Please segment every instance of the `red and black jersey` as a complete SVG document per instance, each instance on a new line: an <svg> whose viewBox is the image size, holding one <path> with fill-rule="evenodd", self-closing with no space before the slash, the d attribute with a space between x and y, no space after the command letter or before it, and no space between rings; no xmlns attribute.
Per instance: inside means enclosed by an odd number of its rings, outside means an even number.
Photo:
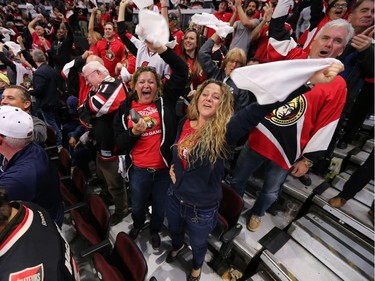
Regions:
<svg viewBox="0 0 375 281"><path fill-rule="evenodd" d="M116 79L112 77L108 76L101 83L97 92L89 98L88 98L86 102L86 106L96 117L100 117L106 114L112 113L118 109L121 103L125 100L126 96L126 92L125 87L120 80Z"/></svg>
<svg viewBox="0 0 375 281"><path fill-rule="evenodd" d="M317 85L310 91L303 95L296 98L273 111L263 119L250 135L248 145L255 151L274 162L284 169L289 169L302 155L314 162L324 155L332 138L343 109L346 99L347 90L345 80L339 76L329 84L321 84ZM285 22L288 15L289 7L289 1L285 0L280 0L272 17L273 17L269 27L269 34L268 57L271 61L301 59L307 59L309 54L299 47L290 35L289 31L285 27Z"/></svg>
<svg viewBox="0 0 375 281"><path fill-rule="evenodd" d="M96 43L97 53L93 54L97 55L103 59L104 65L108 70L109 71L111 76L114 77L119 76L115 74L115 70L117 63L122 62L123 59L125 55L125 46L122 42L122 41L116 38L112 41L109 41L106 39L101 40Z"/></svg>
<svg viewBox="0 0 375 281"><path fill-rule="evenodd" d="M96 143L96 148L101 158L105 160L110 160L116 157L116 149L114 141L113 123L113 119L120 105L126 98L126 89L121 80L108 76L101 83L97 92L95 93L91 93L84 103L83 110L80 110L79 116L84 125L89 123L92 125L93 137Z"/></svg>
<svg viewBox="0 0 375 281"><path fill-rule="evenodd" d="M289 169L301 156L305 156L309 159L316 160L326 151L334 133L346 100L346 84L343 78L339 76L329 84L321 84L317 85L309 92L296 98L282 106L272 111L269 115L265 117L249 136L249 147L277 164L284 169Z"/></svg>
<svg viewBox="0 0 375 281"><path fill-rule="evenodd" d="M2 232L7 234L1 237L0 244L0 262L1 266L0 275L0 280L7 280L11 281L24 280L45 280L68 281L80 281L78 267L70 251L70 247L63 237L61 232L45 210L37 205L32 203L23 203L15 202L11 205L18 210L17 214L9 223Z"/></svg>

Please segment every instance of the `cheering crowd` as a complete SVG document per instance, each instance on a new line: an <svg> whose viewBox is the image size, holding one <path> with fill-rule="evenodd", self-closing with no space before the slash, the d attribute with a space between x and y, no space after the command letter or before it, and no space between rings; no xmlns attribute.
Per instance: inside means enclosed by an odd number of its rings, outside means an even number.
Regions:
<svg viewBox="0 0 375 281"><path fill-rule="evenodd" d="M64 208L59 189L59 175L44 149L48 130L53 132L58 146L70 150L72 166L78 166L88 179L96 176L102 186L101 196L107 204L115 207L109 223L115 226L131 213L133 226L128 235L135 240L144 228L149 205L152 209L149 230L150 243L155 250L160 248L160 232L166 216L172 247L165 262L172 263L186 246L185 231L187 227L193 255L192 267L188 281L198 281L208 246L208 236L216 225L221 197L221 182L225 179L240 196L244 195L248 178L264 165L264 183L248 218L247 229L253 232L259 230L264 214L277 199L282 185L289 174L305 182L309 180L309 170L323 174L336 146L344 148L355 139L356 133L367 116L374 110L374 0L248 1L178 2L126 1L103 3L84 0L7 2L0 10L0 98L0 262L12 263L18 252L11 249L27 245L36 232L42 233L43 225L48 226L50 237L41 248L60 240L59 247L49 249L45 257L27 252L21 262L0 270L0 280L7 279L10 274L18 276L36 260L45 265L36 269L44 272L46 280L79 280L73 259L61 260L69 251L58 229L62 226ZM181 30L181 9L207 8L216 8L213 14L193 14L186 30ZM330 203L339 208L355 194L340 195ZM373 165L365 165L364 169L373 176ZM24 238L18 241L10 238L17 234ZM239 155L235 155L234 147L241 147ZM89 167L95 162L95 172Z"/></svg>

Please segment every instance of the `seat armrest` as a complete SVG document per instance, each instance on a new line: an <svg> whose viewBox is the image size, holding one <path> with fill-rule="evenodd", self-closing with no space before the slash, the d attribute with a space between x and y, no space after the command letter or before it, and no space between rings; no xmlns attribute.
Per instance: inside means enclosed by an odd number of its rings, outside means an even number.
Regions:
<svg viewBox="0 0 375 281"><path fill-rule="evenodd" d="M227 243L231 241L237 236L238 236L242 229L242 225L241 224L237 224L231 228L222 235L221 240L223 243Z"/></svg>
<svg viewBox="0 0 375 281"><path fill-rule="evenodd" d="M67 213L75 209L77 209L81 208L88 205L87 204L86 202L79 202L79 203L65 207L64 212L65 213Z"/></svg>
<svg viewBox="0 0 375 281"><path fill-rule="evenodd" d="M108 239L105 240L88 248L82 251L80 255L84 258L93 253L101 250L109 246L111 246L110 240Z"/></svg>

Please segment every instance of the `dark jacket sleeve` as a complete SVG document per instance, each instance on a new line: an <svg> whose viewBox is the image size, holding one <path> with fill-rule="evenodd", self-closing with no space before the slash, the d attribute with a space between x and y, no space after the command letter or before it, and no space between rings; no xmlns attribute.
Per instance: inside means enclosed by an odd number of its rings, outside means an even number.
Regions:
<svg viewBox="0 0 375 281"><path fill-rule="evenodd" d="M220 70L218 66L216 64L212 59L211 55L212 49L214 45L214 42L210 37L202 46L199 51L198 56L199 61L201 65L205 75L208 79L213 78L215 78L215 73L219 72Z"/></svg>
<svg viewBox="0 0 375 281"><path fill-rule="evenodd" d="M262 118L268 114L273 110L283 105L287 102L293 99L298 96L303 94L311 90L303 85L291 93L289 95L284 101L272 103L272 104L261 105L256 102L252 103L241 110L235 115L231 119L228 125L227 138L227 145L234 146L240 138L251 132L259 123L262 119Z"/></svg>
<svg viewBox="0 0 375 281"><path fill-rule="evenodd" d="M30 53L26 50L23 50L21 51L26 61L31 65L32 65L32 67L36 68L38 67L32 58Z"/></svg>
<svg viewBox="0 0 375 281"><path fill-rule="evenodd" d="M78 125L80 126L77 126L73 132L69 133L70 137L74 137L77 141L86 131L86 130L82 125Z"/></svg>
<svg viewBox="0 0 375 281"><path fill-rule="evenodd" d="M128 154L131 150L140 137L141 136L136 136L132 134L131 129L127 127L127 122L129 114L130 106L131 101L125 100L117 112L114 118L113 125L114 128L115 142L118 148L118 154Z"/></svg>
<svg viewBox="0 0 375 281"><path fill-rule="evenodd" d="M9 67L16 73L16 67L14 63L7 58L3 52L0 52L0 61L5 65Z"/></svg>
<svg viewBox="0 0 375 281"><path fill-rule="evenodd" d="M309 31L311 31L318 26L322 19L324 18L325 14L323 11L323 4L322 0L312 0L311 3L311 15L310 22Z"/></svg>
<svg viewBox="0 0 375 281"><path fill-rule="evenodd" d="M68 86L70 93L76 96L80 95L79 94L80 85L79 72L84 65L85 65L85 60L81 57L83 56L79 56L75 58L73 66L69 68L69 71L66 78L68 82ZM66 70L64 66L63 72ZM67 66L69 63L65 65Z"/></svg>
<svg viewBox="0 0 375 281"><path fill-rule="evenodd" d="M358 52L358 60L359 68L364 75L366 77L370 78L374 78L374 44L371 44L368 48L361 52Z"/></svg>
<svg viewBox="0 0 375 281"><path fill-rule="evenodd" d="M74 42L74 36L73 31L70 25L68 24L66 24L67 32L67 36L63 43L65 48L66 47L72 48L72 46Z"/></svg>
<svg viewBox="0 0 375 281"><path fill-rule="evenodd" d="M171 67L171 76L167 81L164 87L164 96L166 100L171 102L175 104L180 96L184 95L184 91L187 83L188 77L188 68L187 63L180 58L171 48L167 48L167 50L159 56Z"/></svg>
<svg viewBox="0 0 375 281"><path fill-rule="evenodd" d="M30 95L35 96L41 97L42 96L45 94L45 91L47 87L47 78L42 71L35 71L33 77L33 90L31 90L29 91Z"/></svg>
<svg viewBox="0 0 375 281"><path fill-rule="evenodd" d="M130 40L126 35L126 29L125 22L123 21L119 22L118 23L118 34L122 41L133 56L137 57L137 48Z"/></svg>

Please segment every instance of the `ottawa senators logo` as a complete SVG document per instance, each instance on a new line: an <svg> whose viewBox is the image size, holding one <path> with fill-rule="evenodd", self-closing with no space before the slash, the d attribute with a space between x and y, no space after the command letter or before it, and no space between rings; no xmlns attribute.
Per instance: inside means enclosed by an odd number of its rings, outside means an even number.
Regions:
<svg viewBox="0 0 375 281"><path fill-rule="evenodd" d="M23 79L23 81L19 84L22 86L26 88L27 89L29 89L32 85L32 81L30 77L29 78L29 74L24 74Z"/></svg>
<svg viewBox="0 0 375 281"><path fill-rule="evenodd" d="M278 108L273 110L271 114L265 117L268 120L272 123L278 126L289 126L294 124L302 117L306 110L306 100L304 96L298 96L292 100L282 106Z"/></svg>
<svg viewBox="0 0 375 281"><path fill-rule="evenodd" d="M147 125L147 129L151 129L155 127L157 124L157 123L156 119L149 117L151 116L145 116L147 117L143 117L143 118Z"/></svg>
<svg viewBox="0 0 375 281"><path fill-rule="evenodd" d="M110 61L113 61L115 57L115 55L112 50L108 49L107 48L106 53L105 57Z"/></svg>

